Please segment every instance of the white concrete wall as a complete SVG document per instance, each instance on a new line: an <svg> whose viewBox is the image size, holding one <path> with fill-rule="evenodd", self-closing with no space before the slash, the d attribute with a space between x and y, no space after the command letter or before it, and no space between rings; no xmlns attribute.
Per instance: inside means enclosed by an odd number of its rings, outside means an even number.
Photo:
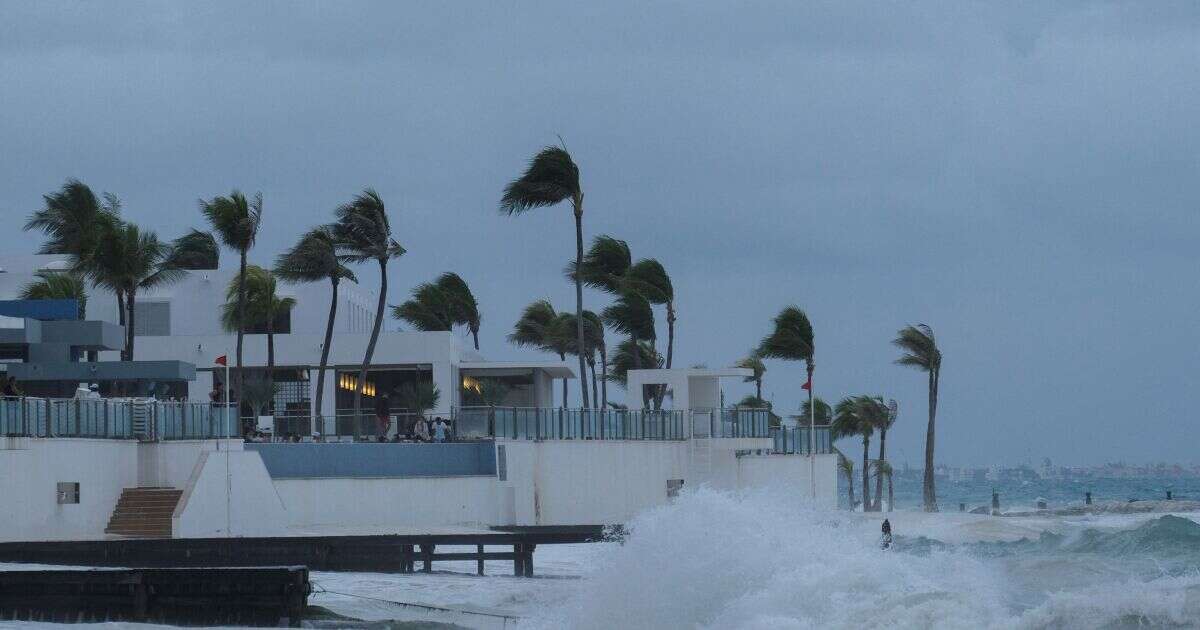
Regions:
<svg viewBox="0 0 1200 630"><path fill-rule="evenodd" d="M287 517L283 505L258 452L239 450L206 451L201 451L172 519L174 537L276 536L286 534Z"/></svg>
<svg viewBox="0 0 1200 630"><path fill-rule="evenodd" d="M496 479L489 476L464 476L458 477L408 478L365 478L279 479L273 482L286 509L287 522L293 533L328 533L337 528L397 531L451 525L481 527L497 523L497 498L499 494Z"/></svg>
<svg viewBox="0 0 1200 630"><path fill-rule="evenodd" d="M75 439L0 438L0 540L19 540L94 539L101 537L123 488L137 486L137 443L130 441ZM79 482L81 501L77 504L57 504L57 482Z"/></svg>
<svg viewBox="0 0 1200 630"><path fill-rule="evenodd" d="M500 484L512 488L514 505L512 511L517 525L558 525L623 523L639 511L666 502L667 479L687 479L688 451L685 442L586 441L505 441L508 480Z"/></svg>
<svg viewBox="0 0 1200 630"><path fill-rule="evenodd" d="M782 455L742 456L737 461L738 485L744 489L767 487L784 487L794 491L796 497L806 503L811 502L812 494L810 470L815 471L817 501L815 506L824 509L836 509L838 488L837 483L837 462L836 455L816 455L810 468L810 457L795 455Z"/></svg>

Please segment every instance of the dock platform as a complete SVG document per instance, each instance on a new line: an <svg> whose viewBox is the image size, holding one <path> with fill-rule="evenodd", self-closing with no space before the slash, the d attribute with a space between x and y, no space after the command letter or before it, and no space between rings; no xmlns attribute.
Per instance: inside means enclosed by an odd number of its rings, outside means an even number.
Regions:
<svg viewBox="0 0 1200 630"><path fill-rule="evenodd" d="M533 553L539 545L597 542L605 539L601 526L580 527L541 527L471 533L440 533L391 535L198 538L141 538L71 541L14 542L0 543L0 562L107 567L257 567L302 566L321 571L363 571L396 572L431 571L434 562L474 560L481 575L484 560L513 561L513 575L533 576ZM465 546L471 549L440 552L438 547Z"/></svg>

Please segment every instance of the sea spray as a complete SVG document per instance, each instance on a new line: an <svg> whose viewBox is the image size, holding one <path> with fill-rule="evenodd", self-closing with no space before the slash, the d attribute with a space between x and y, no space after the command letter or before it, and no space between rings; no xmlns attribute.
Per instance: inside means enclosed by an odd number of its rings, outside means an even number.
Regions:
<svg viewBox="0 0 1200 630"><path fill-rule="evenodd" d="M879 516L813 511L796 504L791 494L773 490L731 494L700 488L634 519L624 545L612 547L566 603L529 620L535 628L995 628L999 629L1074 628L1192 627L1200 625L1200 562L1192 548L1200 527L1189 520L1164 517L1146 519L1124 530L1088 533L1087 528L1055 522L1061 533L1034 533L1026 541L948 544L914 531L899 531L896 550L884 552L878 548ZM936 534L976 531L992 536L1046 522L980 517L957 521L958 515L896 514L906 527Z"/></svg>

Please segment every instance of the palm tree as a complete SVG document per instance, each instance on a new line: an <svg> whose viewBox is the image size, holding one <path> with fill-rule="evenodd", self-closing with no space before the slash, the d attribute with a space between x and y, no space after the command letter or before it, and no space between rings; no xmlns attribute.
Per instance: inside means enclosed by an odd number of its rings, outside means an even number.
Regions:
<svg viewBox="0 0 1200 630"><path fill-rule="evenodd" d="M20 293L20 299L33 300L71 299L77 302L77 316L80 321L86 319L87 294L85 284L81 278L73 273L39 271L36 275L38 279L29 283L23 287Z"/></svg>
<svg viewBox="0 0 1200 630"><path fill-rule="evenodd" d="M942 355L937 346L932 328L924 323L916 326L908 326L900 330L893 342L904 353L896 360L897 364L910 366L928 373L928 421L925 454L925 468L923 478L923 499L924 511L937 512L937 505L933 471L934 465L935 427L936 412Z"/></svg>
<svg viewBox="0 0 1200 630"><path fill-rule="evenodd" d="M451 331L454 325L465 325L472 334L475 350L479 350L478 335L481 319L477 302L466 282L455 273L447 272L442 274L432 283L424 283L414 288L411 299L393 308L393 317L403 320L417 330L426 331Z"/></svg>
<svg viewBox="0 0 1200 630"><path fill-rule="evenodd" d="M869 511L870 488L868 463L870 438L873 432L873 426L863 416L863 409L860 397L844 397L835 407L831 430L832 437L836 440L845 437L860 436L863 444L863 462L861 471L864 512Z"/></svg>
<svg viewBox="0 0 1200 630"><path fill-rule="evenodd" d="M814 355L815 350L813 328L806 314L795 305L786 307L774 318L773 329L760 343L757 349L757 355L761 357L805 362L807 378L804 388L808 389L809 410L815 410L813 404L812 378L815 366ZM815 457L810 456L810 490L814 501L816 496L815 465ZM815 451L815 417L810 413L809 447L811 456Z"/></svg>
<svg viewBox="0 0 1200 630"><path fill-rule="evenodd" d="M532 209L551 206L567 200L571 202L575 219L576 235L576 267L582 266L583 252L583 233L582 226L584 193L580 185L579 169L564 147L546 147L533 158L524 174L506 186L500 205L500 211L506 215L521 214ZM576 278L576 347L585 348L585 322L583 315L582 278ZM584 356L579 354L579 368L583 408L590 407L586 382Z"/></svg>
<svg viewBox="0 0 1200 630"><path fill-rule="evenodd" d="M48 239L37 251L42 254L65 254L72 257L73 272L86 276L91 264L90 258L102 236L112 226L120 222L120 201L114 196L106 193L102 202L89 187L76 179L69 179L58 191L43 196L44 207L31 215L23 230L42 230ZM124 298L119 292L116 296L118 308L119 324L125 326Z"/></svg>
<svg viewBox="0 0 1200 630"><path fill-rule="evenodd" d="M219 265L219 247L212 233L195 229L191 229L188 233L176 239L172 242L170 254L165 265L175 268L186 270L216 270Z"/></svg>
<svg viewBox="0 0 1200 630"><path fill-rule="evenodd" d="M374 190L367 189L352 201L337 208L336 232L339 249L347 262L361 263L373 260L378 264L380 271L380 288L373 328L356 383L364 384L356 388L354 400L355 438L359 436L362 391L380 331L386 305L387 283L387 263L392 259L401 257L406 251L393 238L384 202Z"/></svg>
<svg viewBox="0 0 1200 630"><path fill-rule="evenodd" d="M611 359L609 379L623 387L628 387L628 371L635 369L652 369L661 367L663 362L662 358L649 342L639 341L635 343L633 339L627 339L619 343Z"/></svg>
<svg viewBox="0 0 1200 630"><path fill-rule="evenodd" d="M153 231L141 231L135 224L123 223L119 225L107 225L101 237L100 243L89 256L88 275L94 284L123 295L125 299L126 345L122 359L131 362L134 358L136 315L135 305L137 292L141 289L155 288L175 281L182 276L182 271L163 266L171 248L165 243L160 241Z"/></svg>
<svg viewBox="0 0 1200 630"><path fill-rule="evenodd" d="M889 425L890 409L881 397L877 396L860 395L854 399L857 406L857 412L864 428L869 428L871 432L878 431L884 432ZM881 509L881 498L882 498L880 481L877 474L875 484L875 498L873 502L869 495L864 494L864 503L868 509L877 511ZM881 454L885 451L881 442ZM866 462L864 457L864 466Z"/></svg>
<svg viewBox="0 0 1200 630"><path fill-rule="evenodd" d="M440 399L440 391L434 383L426 381L407 383L398 388L396 396L401 406L415 413L422 420L427 412L437 407Z"/></svg>
<svg viewBox="0 0 1200 630"><path fill-rule="evenodd" d="M760 356L758 355L757 350L752 350L748 356L738 361L735 365L735 367L753 370L753 375L744 377L744 382L754 382L756 387L756 398L762 399L762 383L766 368L765 364Z"/></svg>
<svg viewBox="0 0 1200 630"><path fill-rule="evenodd" d="M222 308L221 322L226 331L244 330L249 327L263 327L267 336L267 368L265 381L273 385L275 361L274 342L275 322L294 308L296 300L290 297L281 297L277 295L277 282L275 277L270 271L255 265L248 265L244 278L244 286L239 277L235 277L227 288L226 301ZM244 304L239 305L237 296L245 296ZM248 319L243 322L238 315L243 311Z"/></svg>
<svg viewBox="0 0 1200 630"><path fill-rule="evenodd" d="M840 470L845 476L847 480L848 499L849 503L849 509L853 512L855 506L854 487L854 462L843 454L840 450L834 449L838 457L838 465Z"/></svg>
<svg viewBox="0 0 1200 630"><path fill-rule="evenodd" d="M237 387L240 393L243 382L243 358L244 326L247 320L245 312L245 278L248 252L254 245L261 223L263 207L261 192L249 200L239 190L233 190L229 196L218 196L208 201L201 199L199 203L201 211L215 232L226 246L238 252L239 256L238 286L243 288L238 297L237 302L239 327L237 331L236 352Z"/></svg>
<svg viewBox="0 0 1200 630"><path fill-rule="evenodd" d="M888 512L894 511L893 471L893 468L889 462L882 460L875 460L874 464L876 470L877 484L882 484L881 479L886 478L888 487ZM880 501L876 500L876 510L880 509Z"/></svg>
<svg viewBox="0 0 1200 630"><path fill-rule="evenodd" d="M332 226L325 225L313 229L303 235L294 247L278 257L274 269L275 275L286 282L296 283L328 280L331 284L331 299L317 379L316 410L313 433L323 429L323 405L324 383L337 309L339 284L343 280L358 282L352 271L344 265L344 258L337 252L337 240Z"/></svg>
<svg viewBox="0 0 1200 630"><path fill-rule="evenodd" d="M507 340L517 346L528 347L557 354L563 362L570 349L569 336L565 329L565 321L548 300L539 300L528 304L515 324L513 332L507 336ZM562 407L567 407L567 379L563 378L563 398Z"/></svg>
<svg viewBox="0 0 1200 630"><path fill-rule="evenodd" d="M628 336L629 347L625 355L633 362L629 369L642 369L649 366L642 363L644 352L633 352L632 348L639 347L645 342L649 344L650 352L657 356L653 343L656 337L653 311L650 303L641 293L631 290L627 290L620 293L616 301L604 309L601 314L602 321L615 331ZM642 397L644 406L647 401L647 391L633 393ZM653 367L660 367L661 363L656 363ZM623 385L628 383L624 380Z"/></svg>
<svg viewBox="0 0 1200 630"><path fill-rule="evenodd" d="M895 400L891 399L885 404L881 397L875 397L872 402L873 409L872 420L880 434L879 445L879 454L876 467L875 496L873 503L875 511L880 511L882 507L882 475L885 466L890 471L886 457L886 441L887 433L894 424L898 414L898 406Z"/></svg>
<svg viewBox="0 0 1200 630"><path fill-rule="evenodd" d="M673 285L663 266L657 260L651 258L641 260L632 266L626 276L626 285L644 296L651 304L665 306L668 326L668 344L664 368L670 369L672 365L676 314L674 306L674 296ZM660 410L666 390L664 386L658 386L655 398L655 408Z"/></svg>
<svg viewBox="0 0 1200 630"><path fill-rule="evenodd" d="M596 357L598 352L601 356L602 368L607 374L607 360L603 330L604 326L601 318L591 311L585 309L584 313L585 325L585 347L583 352L587 366L591 373L592 399L600 405L601 397L598 388L598 381L596 373ZM573 331L575 326L575 319L574 315L567 313L560 314L562 327L568 332ZM578 354L579 350L573 338L567 338L568 354ZM606 402L607 396L605 387L604 399ZM586 372L583 378L587 378Z"/></svg>
<svg viewBox="0 0 1200 630"><path fill-rule="evenodd" d="M479 350L479 334L481 319L478 303L467 283L458 274L451 272L445 272L438 277L434 284L441 290L446 299L451 320L454 324L465 325L472 335L475 350Z"/></svg>
<svg viewBox="0 0 1200 630"><path fill-rule="evenodd" d="M807 400L803 401L800 408L800 416L804 418L812 418L815 425L820 426L831 425L833 417L833 411L829 404L820 397L814 397L811 402ZM815 405L815 409L811 408Z"/></svg>

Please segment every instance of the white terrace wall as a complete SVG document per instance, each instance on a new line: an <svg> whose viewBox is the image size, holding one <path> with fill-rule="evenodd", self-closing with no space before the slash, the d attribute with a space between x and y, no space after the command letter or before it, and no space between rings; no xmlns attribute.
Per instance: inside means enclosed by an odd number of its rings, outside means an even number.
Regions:
<svg viewBox="0 0 1200 630"><path fill-rule="evenodd" d="M275 479L274 485L286 509L287 522L292 534L371 533L409 533L413 530L452 526L486 527L497 523L497 499L498 489L495 478L490 476L455 476L450 477Z"/></svg>
<svg viewBox="0 0 1200 630"><path fill-rule="evenodd" d="M285 509L259 454L239 449L217 451L205 450L200 452L172 519L174 537L278 536L287 534Z"/></svg>
<svg viewBox="0 0 1200 630"><path fill-rule="evenodd" d="M505 467L507 480L499 485L511 489L502 497L501 514L510 514L515 525L560 525L624 523L641 510L665 503L667 496L667 480L686 478L688 451L686 442L662 441L553 441L537 442L504 440L497 443L505 447Z"/></svg>
<svg viewBox="0 0 1200 630"><path fill-rule="evenodd" d="M793 455L746 455L738 458L737 463L739 488L747 489L769 487L784 487L794 492L797 498L806 503L811 502L812 490L810 470L815 471L817 500L816 507L823 509L836 509L838 488L837 483L837 460L835 454L814 455L815 461L810 469L809 457ZM781 486L781 480L787 483Z"/></svg>
<svg viewBox="0 0 1200 630"><path fill-rule="evenodd" d="M85 439L0 438L0 540L16 541L101 538L122 489L136 486L138 477L137 443L132 441ZM79 482L79 504L58 504L57 482Z"/></svg>

